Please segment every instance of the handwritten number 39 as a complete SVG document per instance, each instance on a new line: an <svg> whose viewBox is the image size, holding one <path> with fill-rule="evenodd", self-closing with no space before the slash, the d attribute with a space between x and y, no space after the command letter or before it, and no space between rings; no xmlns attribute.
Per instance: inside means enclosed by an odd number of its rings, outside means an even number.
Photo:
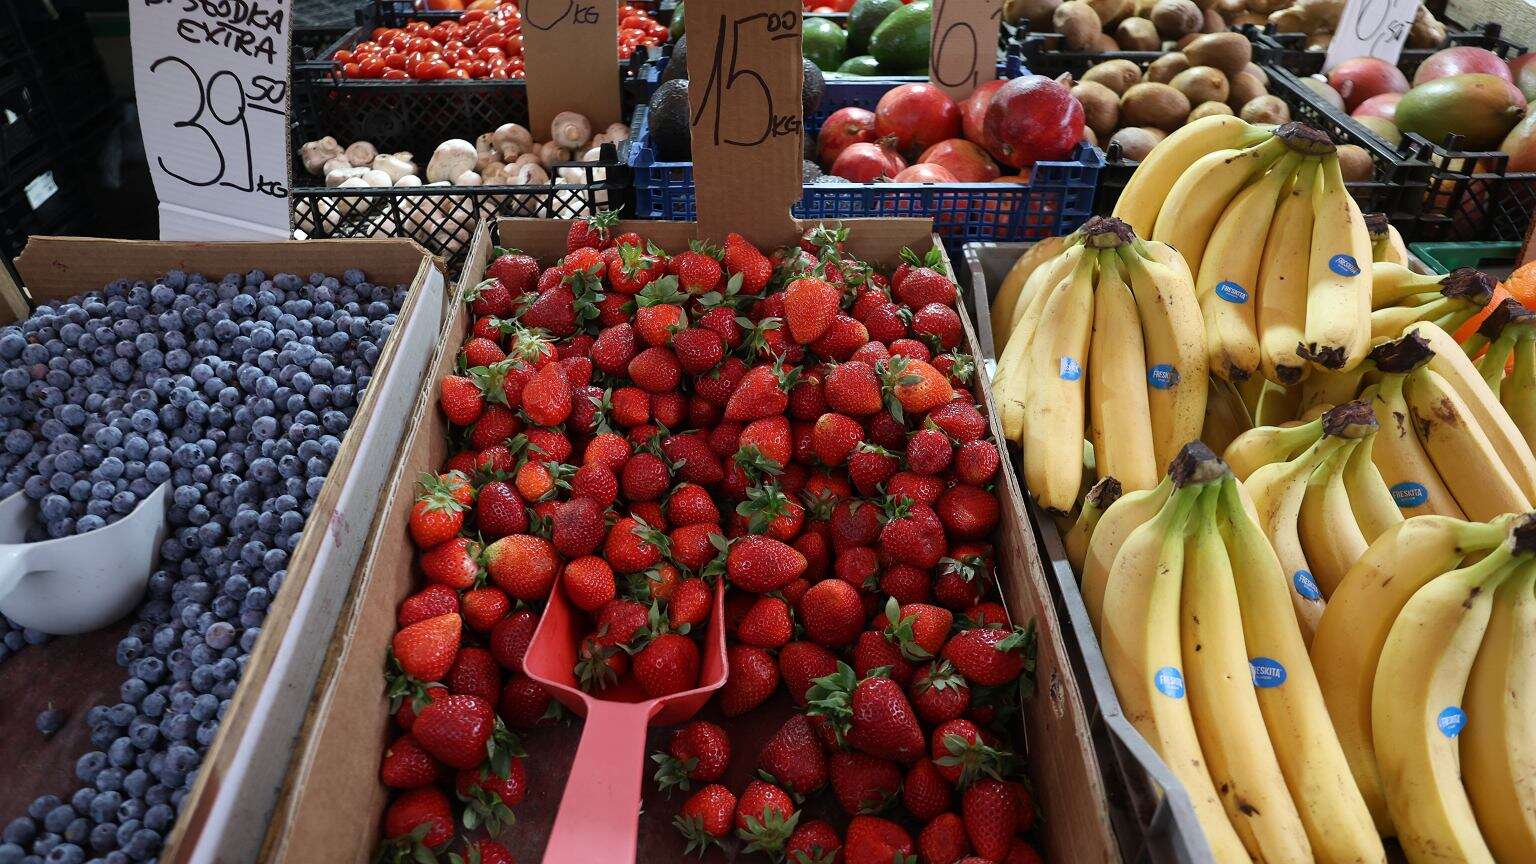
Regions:
<svg viewBox="0 0 1536 864"><path fill-rule="evenodd" d="M245 149L246 185L225 182L221 184L245 191L252 191L254 187L250 150L249 131L246 120L247 99L240 81L235 73L225 70L215 73L205 85L199 72L180 57L163 57L151 64L150 72L158 72L163 64L174 64L181 67L190 75L197 94L196 109L189 118L172 124L176 128L195 129L205 137L219 165L210 178L198 180L179 174L166 163L163 157L157 157L161 168L169 175L190 185L204 187L223 181L228 164L217 136L205 124L204 113L219 125L240 129L239 143ZM227 117L219 111L216 97L231 88L234 92L235 108Z"/></svg>

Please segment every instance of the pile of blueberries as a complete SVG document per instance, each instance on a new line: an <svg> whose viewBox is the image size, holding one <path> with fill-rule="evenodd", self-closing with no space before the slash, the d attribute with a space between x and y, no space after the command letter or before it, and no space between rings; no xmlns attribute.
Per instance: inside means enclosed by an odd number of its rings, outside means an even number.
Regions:
<svg viewBox="0 0 1536 864"><path fill-rule="evenodd" d="M114 659L128 671L117 704L95 706L85 715L94 748L75 763L80 787L65 798L45 794L0 830L0 864L120 864L155 860L227 708L292 553L404 299L406 287L369 284L359 269L340 276L250 273L214 280L173 270L157 282L117 280L101 290L38 308L28 320L0 331L0 497L21 492L37 503L38 521L28 532L36 540L96 531L129 513L161 484L170 484L169 529L145 597Z"/></svg>

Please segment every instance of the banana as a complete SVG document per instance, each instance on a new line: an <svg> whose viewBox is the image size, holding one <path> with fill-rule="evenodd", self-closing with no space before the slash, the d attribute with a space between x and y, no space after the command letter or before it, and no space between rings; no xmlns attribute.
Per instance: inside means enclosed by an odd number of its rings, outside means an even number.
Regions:
<svg viewBox="0 0 1536 864"><path fill-rule="evenodd" d="M1298 517L1298 528L1312 573L1325 599L1331 596L1350 568L1364 553L1369 545L1355 520L1343 479L1344 465L1359 443L1352 442L1331 455L1316 468L1308 480Z"/></svg>
<svg viewBox="0 0 1536 864"><path fill-rule="evenodd" d="M1116 477L1127 490L1149 489L1157 484L1160 471L1156 460L1146 379L1142 334L1135 299L1123 278L1118 256L1111 248L1098 251L1099 277L1093 300L1093 324L1089 355L1094 361L1087 367L1090 435L1094 447L1098 477Z"/></svg>
<svg viewBox="0 0 1536 864"><path fill-rule="evenodd" d="M1202 310L1210 367L1215 375L1235 383L1247 380L1261 366L1255 310L1260 266L1264 256L1266 237L1280 197L1302 159L1300 154L1288 152L1233 197L1216 221L1198 266L1190 265L1197 274L1196 291Z"/></svg>
<svg viewBox="0 0 1536 864"><path fill-rule="evenodd" d="M1151 238L1169 244L1181 254L1192 273L1198 274L1206 246L1218 221L1236 195L1254 179L1265 171L1289 149L1280 138L1272 136L1267 140L1245 149L1227 149L1211 152L1195 161L1173 184L1162 203Z"/></svg>
<svg viewBox="0 0 1536 864"><path fill-rule="evenodd" d="M1500 392L1501 403L1529 446L1536 446L1536 331L1528 326L1521 328L1513 353L1514 365Z"/></svg>
<svg viewBox="0 0 1536 864"><path fill-rule="evenodd" d="M1001 352L1006 342L1014 320L1014 308L1019 303L1028 303L1031 296L1023 291L1031 276L1045 264L1059 256L1074 237L1070 234L1045 239L1033 244L1010 268L990 305L989 313L994 339L994 352Z"/></svg>
<svg viewBox="0 0 1536 864"><path fill-rule="evenodd" d="M1488 557L1511 555L1504 547L1511 519L1490 523L1470 523L1449 516L1429 515L1410 518L1385 532L1353 567L1330 598L1310 647L1310 656L1331 717L1358 786L1382 835L1390 836L1392 830L1373 745L1371 718L1372 690L1382 649L1397 614L1420 587L1473 556L1492 550Z"/></svg>
<svg viewBox="0 0 1536 864"><path fill-rule="evenodd" d="M1222 482L1219 524L1231 561L1242 620L1242 631L1264 724L1316 858L1324 864L1383 864L1386 856L1369 811L1356 784L1336 733L1288 598L1286 573L1263 533L1243 509L1238 482L1229 478Z"/></svg>
<svg viewBox="0 0 1536 864"><path fill-rule="evenodd" d="M1420 442L1460 507L1470 518L1485 521L1503 513L1522 512L1530 508L1530 501L1502 462L1488 437L1477 424L1467 404L1445 378L1431 368L1420 368L1409 374L1405 380L1404 393Z"/></svg>
<svg viewBox="0 0 1536 864"><path fill-rule="evenodd" d="M1506 370L1513 355L1514 348L1518 340L1518 334L1515 328L1507 328L1488 343L1486 352L1475 363L1478 373L1495 398L1499 397Z"/></svg>
<svg viewBox="0 0 1536 864"><path fill-rule="evenodd" d="M1443 377L1465 403L1475 424L1487 437L1502 464L1520 488L1527 500L1536 500L1536 455L1517 426L1477 370L1475 364L1459 349L1453 337L1444 330L1430 323L1422 323L1411 328L1411 332L1423 337L1435 354L1429 359L1428 368Z"/></svg>
<svg viewBox="0 0 1536 864"><path fill-rule="evenodd" d="M1214 449L1223 450L1241 435L1253 428L1251 419L1235 388L1228 382L1211 376L1208 380L1207 413L1198 438Z"/></svg>
<svg viewBox="0 0 1536 864"><path fill-rule="evenodd" d="M1482 836L1461 779L1458 740L1468 717L1461 707L1468 678L1490 617L1496 587L1517 566L1505 557L1489 556L1470 566L1441 575L1419 589L1400 611L1384 643L1372 689L1372 734L1387 805L1400 843L1411 864L1448 861L1494 864L1494 858Z"/></svg>
<svg viewBox="0 0 1536 864"><path fill-rule="evenodd" d="M1375 263L1372 268L1372 309L1377 310L1402 305L1404 301L1416 295L1432 292L1438 295L1443 277L1437 274L1420 274L1403 265L1394 263Z"/></svg>
<svg viewBox="0 0 1536 864"><path fill-rule="evenodd" d="M1196 161L1214 151L1245 148L1272 137L1272 132L1251 125L1232 115L1215 115L1189 123L1160 142L1137 167L1118 199L1112 215L1129 223L1136 234L1143 238L1152 236L1161 207L1175 183Z"/></svg>
<svg viewBox="0 0 1536 864"><path fill-rule="evenodd" d="M1464 305L1464 301L1457 298L1441 296L1419 306L1392 306L1371 312L1371 329L1373 344L1400 336L1411 326L1421 321L1435 321L1453 312Z"/></svg>
<svg viewBox="0 0 1536 864"><path fill-rule="evenodd" d="M1396 227L1389 224L1385 226L1385 230L1379 235L1373 230L1371 235L1372 239L1373 257L1373 262L1395 264L1407 267L1409 260L1409 255L1401 236ZM1385 220L1384 214L1370 214L1380 216Z"/></svg>
<svg viewBox="0 0 1536 864"><path fill-rule="evenodd" d="M1216 518L1221 482L1204 489L1186 547L1186 564L1178 622L1189 707L1208 768L1230 820L1255 860L1270 862L1311 862L1314 856L1269 737L1258 731L1265 728L1244 640L1243 623L1233 569Z"/></svg>
<svg viewBox="0 0 1536 864"><path fill-rule="evenodd" d="M1069 283L1053 294L1042 311L1042 320L1052 323L1030 339L1023 372L1026 378L1020 445L1022 449L1025 485L1043 508L1066 514L1074 508L1081 485L1087 375L1094 300L1094 272L1097 256L1087 254L1078 262Z"/></svg>
<svg viewBox="0 0 1536 864"><path fill-rule="evenodd" d="M1303 160L1281 197L1263 247L1257 294L1257 320L1264 376L1271 381L1293 384L1305 377L1311 367L1296 351L1304 338L1313 220L1313 201L1318 185L1318 160Z"/></svg>
<svg viewBox="0 0 1536 864"><path fill-rule="evenodd" d="M1371 254L1369 235L1357 205L1344 186L1336 152L1322 158L1320 188L1314 199L1314 214L1304 333L1305 357L1324 368L1346 371L1360 365L1369 349L1371 332L1370 308L1371 282L1369 271Z"/></svg>
<svg viewBox="0 0 1536 864"><path fill-rule="evenodd" d="M1367 543L1373 542L1386 531L1403 520L1403 516L1372 458L1376 436L1374 432L1361 440L1344 466L1343 480L1355 521Z"/></svg>
<svg viewBox="0 0 1536 864"><path fill-rule="evenodd" d="M1185 443L1199 438L1206 415L1208 378L1203 325L1188 270L1180 255L1162 243L1133 242L1116 250L1128 275L1140 318L1146 361L1146 381L1156 463L1160 470L1166 469Z"/></svg>
<svg viewBox="0 0 1536 864"><path fill-rule="evenodd" d="M1406 516L1434 514L1463 518L1463 511L1436 469L1418 438L1403 391L1405 374L1385 374L1379 384L1368 388L1361 396L1370 402L1379 424L1379 430L1373 444L1372 457L1400 510Z"/></svg>
<svg viewBox="0 0 1536 864"><path fill-rule="evenodd" d="M1085 495L1077 517L1063 534L1063 543L1069 562L1081 580L1084 565L1095 529L1104 514L1122 495L1123 490L1119 481L1113 477L1104 477L1094 484Z"/></svg>
<svg viewBox="0 0 1536 864"><path fill-rule="evenodd" d="M1045 306L1055 294L1070 287L1071 280L1069 270L1066 276L1056 279L1049 287L1043 288L1034 295L1025 314L1015 328L1012 336L998 358L997 372L993 377L993 392L1004 434L1008 441L1021 441L1027 392L1028 377L1025 369L1030 342ZM1059 257L1075 268L1085 255L1085 251L1080 245L1071 249ZM1045 271L1057 265L1053 263L1036 271L1037 276L1044 277Z"/></svg>
<svg viewBox="0 0 1536 864"><path fill-rule="evenodd" d="M1186 790L1216 861L1224 863L1250 860L1244 846L1227 817L1202 754L1182 672L1179 611L1183 584L1186 527L1203 486L1180 474L1183 482L1157 516L1134 531L1116 555L1105 595L1102 629L1105 658L1124 714L1155 749Z"/></svg>
<svg viewBox="0 0 1536 864"><path fill-rule="evenodd" d="M1123 495L1105 509L1092 531L1081 571L1081 586L1084 602L1096 632L1100 632L1105 591L1111 568L1122 546L1131 533L1163 510L1173 490L1172 481L1166 474L1156 487Z"/></svg>
<svg viewBox="0 0 1536 864"><path fill-rule="evenodd" d="M1304 415L1319 406L1329 407L1354 400L1360 391L1362 382L1373 369L1368 361L1346 371L1336 371L1320 368L1313 368L1310 374L1301 383L1297 410L1299 415Z"/></svg>
<svg viewBox="0 0 1536 864"><path fill-rule="evenodd" d="M1261 466L1278 462L1285 462L1320 439L1323 433L1323 421L1319 418L1306 423L1287 426L1259 426L1240 435L1223 451L1223 459L1238 479L1245 481Z"/></svg>
<svg viewBox="0 0 1536 864"><path fill-rule="evenodd" d="M1536 589L1536 564L1526 562L1505 581L1494 597L1491 619L1468 681L1463 703L1469 720L1460 737L1460 762L1463 781L1481 832L1498 861L1536 861L1536 714L1530 702L1536 695Z"/></svg>
<svg viewBox="0 0 1536 864"><path fill-rule="evenodd" d="M1027 319L1031 328L1037 322L1039 306L1035 299L1041 293L1070 275L1078 260L1077 256L1067 257L1074 250L1083 254L1081 237L1079 233L1067 247L1067 251L1045 262L1032 273L1022 289L1020 298L1014 305L1008 336L1010 341L1014 334L1032 332L1024 327ZM994 346L997 351L1003 350L1003 346Z"/></svg>
<svg viewBox="0 0 1536 864"><path fill-rule="evenodd" d="M1266 425L1277 425L1295 420L1299 414L1298 410L1301 392L1299 386L1285 386L1255 375L1263 381L1264 385L1253 413L1254 423Z"/></svg>

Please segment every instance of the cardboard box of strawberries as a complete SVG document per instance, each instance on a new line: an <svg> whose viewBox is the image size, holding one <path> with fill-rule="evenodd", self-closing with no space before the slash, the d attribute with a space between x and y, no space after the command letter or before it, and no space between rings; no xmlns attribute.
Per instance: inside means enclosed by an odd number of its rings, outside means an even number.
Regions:
<svg viewBox="0 0 1536 864"><path fill-rule="evenodd" d="M695 245L696 224L506 220L482 228L460 286L465 302L447 327L364 569L349 601L266 847L264 861L406 859L426 853L487 861L676 861L695 851L707 860L950 861L1117 860L1084 720L1015 480L999 470L994 428L953 282L926 220L872 220L808 229L767 250L728 235L722 246Z"/></svg>

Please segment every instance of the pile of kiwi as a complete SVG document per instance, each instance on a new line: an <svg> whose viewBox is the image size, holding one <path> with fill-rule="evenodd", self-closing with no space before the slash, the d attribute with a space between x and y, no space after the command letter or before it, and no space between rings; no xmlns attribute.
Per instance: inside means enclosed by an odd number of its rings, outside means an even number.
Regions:
<svg viewBox="0 0 1536 864"><path fill-rule="evenodd" d="M1067 51L1154 51L1181 47L1200 34L1225 31L1228 25L1214 7L1216 0L1005 0L1005 17L1013 23L1027 23L1030 32L1049 32L1061 34Z"/></svg>
<svg viewBox="0 0 1536 864"><path fill-rule="evenodd" d="M1309 50L1326 51L1343 10L1346 0L1216 0L1215 8L1229 24L1253 24L1261 27L1272 23L1278 33L1300 33L1306 36L1304 46ZM1431 49L1440 47L1447 38L1446 27L1421 3L1418 7L1404 47L1411 49Z"/></svg>

